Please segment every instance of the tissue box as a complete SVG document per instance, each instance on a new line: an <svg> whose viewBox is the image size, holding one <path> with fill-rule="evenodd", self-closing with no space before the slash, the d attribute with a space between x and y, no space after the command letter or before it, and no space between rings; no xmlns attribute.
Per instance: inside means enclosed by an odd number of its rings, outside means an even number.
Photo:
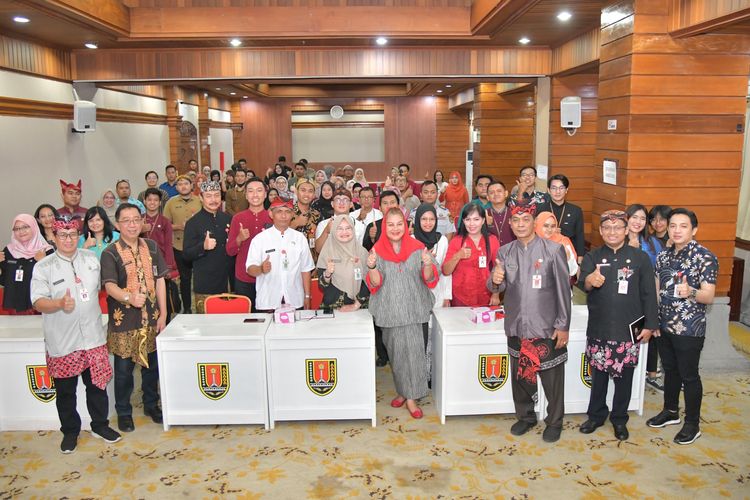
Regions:
<svg viewBox="0 0 750 500"><path fill-rule="evenodd" d="M481 323L488 323L496 321L504 317L504 311L502 306L494 306L490 307L476 307L470 309L470 315L471 321L478 324Z"/></svg>
<svg viewBox="0 0 750 500"><path fill-rule="evenodd" d="M291 306L284 306L279 308L274 311L274 322L281 324L293 324L295 321L295 308Z"/></svg>

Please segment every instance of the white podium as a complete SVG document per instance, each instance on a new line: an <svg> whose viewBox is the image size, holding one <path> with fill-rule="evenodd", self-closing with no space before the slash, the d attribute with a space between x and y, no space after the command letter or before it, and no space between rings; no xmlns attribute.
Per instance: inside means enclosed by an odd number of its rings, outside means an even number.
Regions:
<svg viewBox="0 0 750 500"><path fill-rule="evenodd" d="M179 314L157 337L161 398L165 432L171 425L218 424L263 424L268 428L265 351L264 338L272 317L266 314L195 314L191 315ZM243 323L244 319L252 317L263 319L257 323Z"/></svg>
<svg viewBox="0 0 750 500"><path fill-rule="evenodd" d="M266 335L266 349L268 372L268 392L270 428L274 428L275 420L310 420L371 419L372 426L376 426L374 329L372 317L367 310L346 313L335 311L335 318L315 319L287 324L272 323Z"/></svg>
<svg viewBox="0 0 750 500"><path fill-rule="evenodd" d="M503 321L475 325L470 319L469 308L439 308L434 311L432 384L434 398L442 424L448 415L467 415L497 413L514 413L510 377L512 376ZM586 334L588 311L587 306L577 305L572 307L568 354L565 370L565 389L564 402L566 414L585 413L588 407L590 392L589 368L585 361ZM647 346L641 343L639 362L634 374L631 398L628 409L642 415L643 411ZM539 420L546 417L546 401L542 385L538 382L538 401L535 407ZM610 409L614 391L614 386L611 380L607 398Z"/></svg>
<svg viewBox="0 0 750 500"><path fill-rule="evenodd" d="M438 308L433 311L434 315L432 334L432 393L441 422L445 423L445 416L508 413L515 413L510 378L512 376L506 338L502 321L479 324L473 323L470 318L469 308ZM534 407L539 415L539 401Z"/></svg>
<svg viewBox="0 0 750 500"><path fill-rule="evenodd" d="M56 407L56 394L52 380L47 372L44 341L41 316L4 316L0 317L0 378L3 382L0 386L0 431L25 430L56 430L61 427ZM83 429L90 429L90 418L86 404L85 389L84 383L80 379L77 388L77 409L81 419ZM109 414L114 417L114 383L112 379L106 388L109 398ZM102 319L106 324L106 315Z"/></svg>

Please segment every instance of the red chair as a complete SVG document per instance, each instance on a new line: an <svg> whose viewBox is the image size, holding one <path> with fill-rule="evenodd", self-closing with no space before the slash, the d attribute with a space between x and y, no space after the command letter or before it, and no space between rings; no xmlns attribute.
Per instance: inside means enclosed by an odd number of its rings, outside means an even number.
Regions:
<svg viewBox="0 0 750 500"><path fill-rule="evenodd" d="M250 299L244 296L240 295L224 293L210 296L205 300L204 307L206 315L207 314L249 313L251 310L251 303Z"/></svg>

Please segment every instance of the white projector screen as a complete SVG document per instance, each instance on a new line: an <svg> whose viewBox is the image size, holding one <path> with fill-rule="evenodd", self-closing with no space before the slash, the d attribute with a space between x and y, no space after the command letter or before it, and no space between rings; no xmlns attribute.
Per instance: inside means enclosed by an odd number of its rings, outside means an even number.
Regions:
<svg viewBox="0 0 750 500"><path fill-rule="evenodd" d="M349 163L360 162L383 162L385 157L384 132L384 127L323 127L319 128L292 128L292 158L305 158L314 163L328 162L332 163L339 162Z"/></svg>

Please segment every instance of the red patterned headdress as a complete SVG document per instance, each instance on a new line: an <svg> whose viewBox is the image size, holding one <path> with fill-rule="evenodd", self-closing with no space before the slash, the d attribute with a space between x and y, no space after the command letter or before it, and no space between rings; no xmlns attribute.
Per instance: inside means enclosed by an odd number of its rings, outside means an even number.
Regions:
<svg viewBox="0 0 750 500"><path fill-rule="evenodd" d="M52 227L55 234L58 230L73 229L79 230L80 222L79 218L58 217L54 220Z"/></svg>
<svg viewBox="0 0 750 500"><path fill-rule="evenodd" d="M536 214L536 204L530 203L526 204L520 203L511 207L511 216L524 213L529 213L533 218Z"/></svg>
<svg viewBox="0 0 750 500"><path fill-rule="evenodd" d="M82 190L81 188L82 184L80 178L77 183L77 184L68 183L61 179L59 180L61 188L61 189L63 193L67 190L76 190L80 193Z"/></svg>

